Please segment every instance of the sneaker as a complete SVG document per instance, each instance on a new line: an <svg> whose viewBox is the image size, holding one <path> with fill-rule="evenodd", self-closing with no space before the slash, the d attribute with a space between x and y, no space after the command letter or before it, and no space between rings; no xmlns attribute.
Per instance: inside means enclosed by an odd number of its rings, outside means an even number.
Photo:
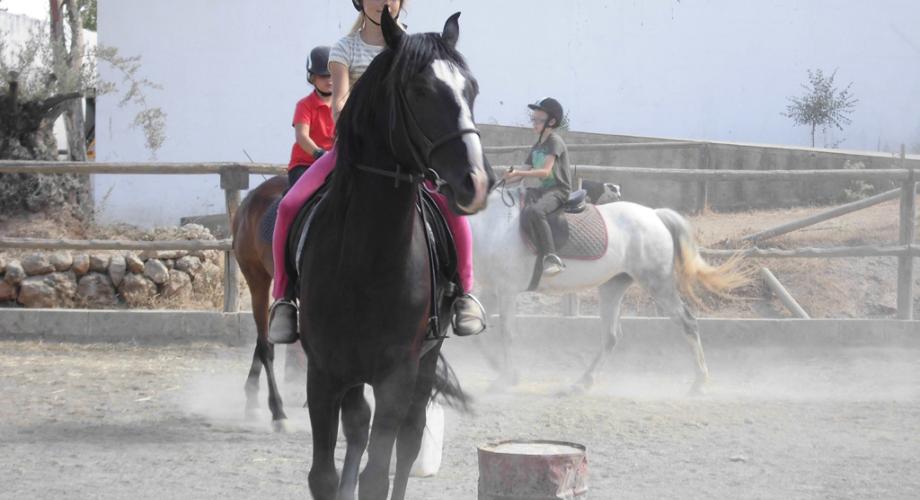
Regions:
<svg viewBox="0 0 920 500"><path fill-rule="evenodd" d="M543 274L547 276L553 276L558 274L562 272L565 268L565 266L561 259L555 254L547 254L543 260Z"/></svg>
<svg viewBox="0 0 920 500"><path fill-rule="evenodd" d="M486 325L485 312L480 302L472 294L464 294L455 299L452 306L452 325L455 336L466 336L477 335L486 329Z"/></svg>
<svg viewBox="0 0 920 500"><path fill-rule="evenodd" d="M296 306L292 301L286 300L276 300L272 305L270 309L269 334L269 341L274 344L289 344L298 340L297 322L298 310Z"/></svg>

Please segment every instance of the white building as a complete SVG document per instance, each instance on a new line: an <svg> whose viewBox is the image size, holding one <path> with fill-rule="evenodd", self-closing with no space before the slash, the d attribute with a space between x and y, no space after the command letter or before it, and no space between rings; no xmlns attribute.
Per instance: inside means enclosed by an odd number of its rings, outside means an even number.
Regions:
<svg viewBox="0 0 920 500"><path fill-rule="evenodd" d="M654 136L807 145L809 132L782 115L789 95L799 94L809 68L837 69L840 84L851 82L859 101L851 126L831 138L846 148L873 150L920 142L920 38L912 23L920 17L920 3L912 0L880 0L871 2L777 0L767 1L710 0L703 2L668 0L574 1L504 0L500 2L445 0L410 0L404 20L412 31L439 31L448 14L462 10L460 47L483 88L475 111L479 122L513 125L526 122L525 104L550 94L567 106L573 130ZM142 75L164 86L162 91L149 92L148 101L167 112L167 141L157 156L159 161L248 161L286 163L293 137L290 121L295 101L306 93L304 61L313 45L330 45L350 28L356 13L347 0L99 0L99 43L119 48L124 55L142 55ZM223 201L216 177L182 178L98 176L96 194L111 192L103 211L103 219L133 219L149 224L175 224L179 216L222 211ZM97 151L99 161L143 161L151 158L139 131L129 126L135 110L118 108L109 98L98 102Z"/></svg>

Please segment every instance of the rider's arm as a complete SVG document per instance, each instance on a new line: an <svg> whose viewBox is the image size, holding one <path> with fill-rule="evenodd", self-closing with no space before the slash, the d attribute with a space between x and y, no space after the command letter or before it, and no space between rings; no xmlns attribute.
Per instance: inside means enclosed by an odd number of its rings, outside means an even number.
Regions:
<svg viewBox="0 0 920 500"><path fill-rule="evenodd" d="M332 108L333 118L336 122L347 100L349 94L350 82L348 67L338 62L330 61L328 66L332 79Z"/></svg>
<svg viewBox="0 0 920 500"><path fill-rule="evenodd" d="M552 170L555 163L556 157L555 155L547 155L543 167L539 169L523 170L514 170L515 175L518 177L526 177L539 178L541 179L546 178L552 175Z"/></svg>
<svg viewBox="0 0 920 500"><path fill-rule="evenodd" d="M308 123L297 123L295 126L295 139L298 145L307 153L312 153L316 150L321 149L309 136L310 127Z"/></svg>

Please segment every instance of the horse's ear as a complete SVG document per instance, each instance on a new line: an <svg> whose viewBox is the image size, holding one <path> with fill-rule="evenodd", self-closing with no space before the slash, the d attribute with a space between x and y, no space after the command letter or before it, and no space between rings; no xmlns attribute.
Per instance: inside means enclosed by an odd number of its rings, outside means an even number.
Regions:
<svg viewBox="0 0 920 500"><path fill-rule="evenodd" d="M441 36L443 41L451 48L455 48L457 42L459 37L459 28L458 19L461 13L457 12L449 17L446 22Z"/></svg>
<svg viewBox="0 0 920 500"><path fill-rule="evenodd" d="M393 18L390 13L388 8L384 8L381 17L381 26L386 45L390 48L394 50L398 48L402 38L405 33Z"/></svg>

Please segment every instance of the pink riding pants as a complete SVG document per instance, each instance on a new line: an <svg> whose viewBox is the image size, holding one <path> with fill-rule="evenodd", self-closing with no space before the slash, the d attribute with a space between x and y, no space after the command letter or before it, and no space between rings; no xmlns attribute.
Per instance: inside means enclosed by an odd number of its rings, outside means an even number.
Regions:
<svg viewBox="0 0 920 500"><path fill-rule="evenodd" d="M306 202L322 185L335 166L337 157L335 147L310 166L284 196L279 206L273 234L272 250L274 265L274 280L272 294L274 299L283 298L288 285L288 280L284 263L287 238L290 227L298 211ZM446 197L438 193L434 198L446 220L455 242L458 261L458 272L461 286L467 294L471 291L473 284L473 243L470 225L466 218L456 214L449 209Z"/></svg>

